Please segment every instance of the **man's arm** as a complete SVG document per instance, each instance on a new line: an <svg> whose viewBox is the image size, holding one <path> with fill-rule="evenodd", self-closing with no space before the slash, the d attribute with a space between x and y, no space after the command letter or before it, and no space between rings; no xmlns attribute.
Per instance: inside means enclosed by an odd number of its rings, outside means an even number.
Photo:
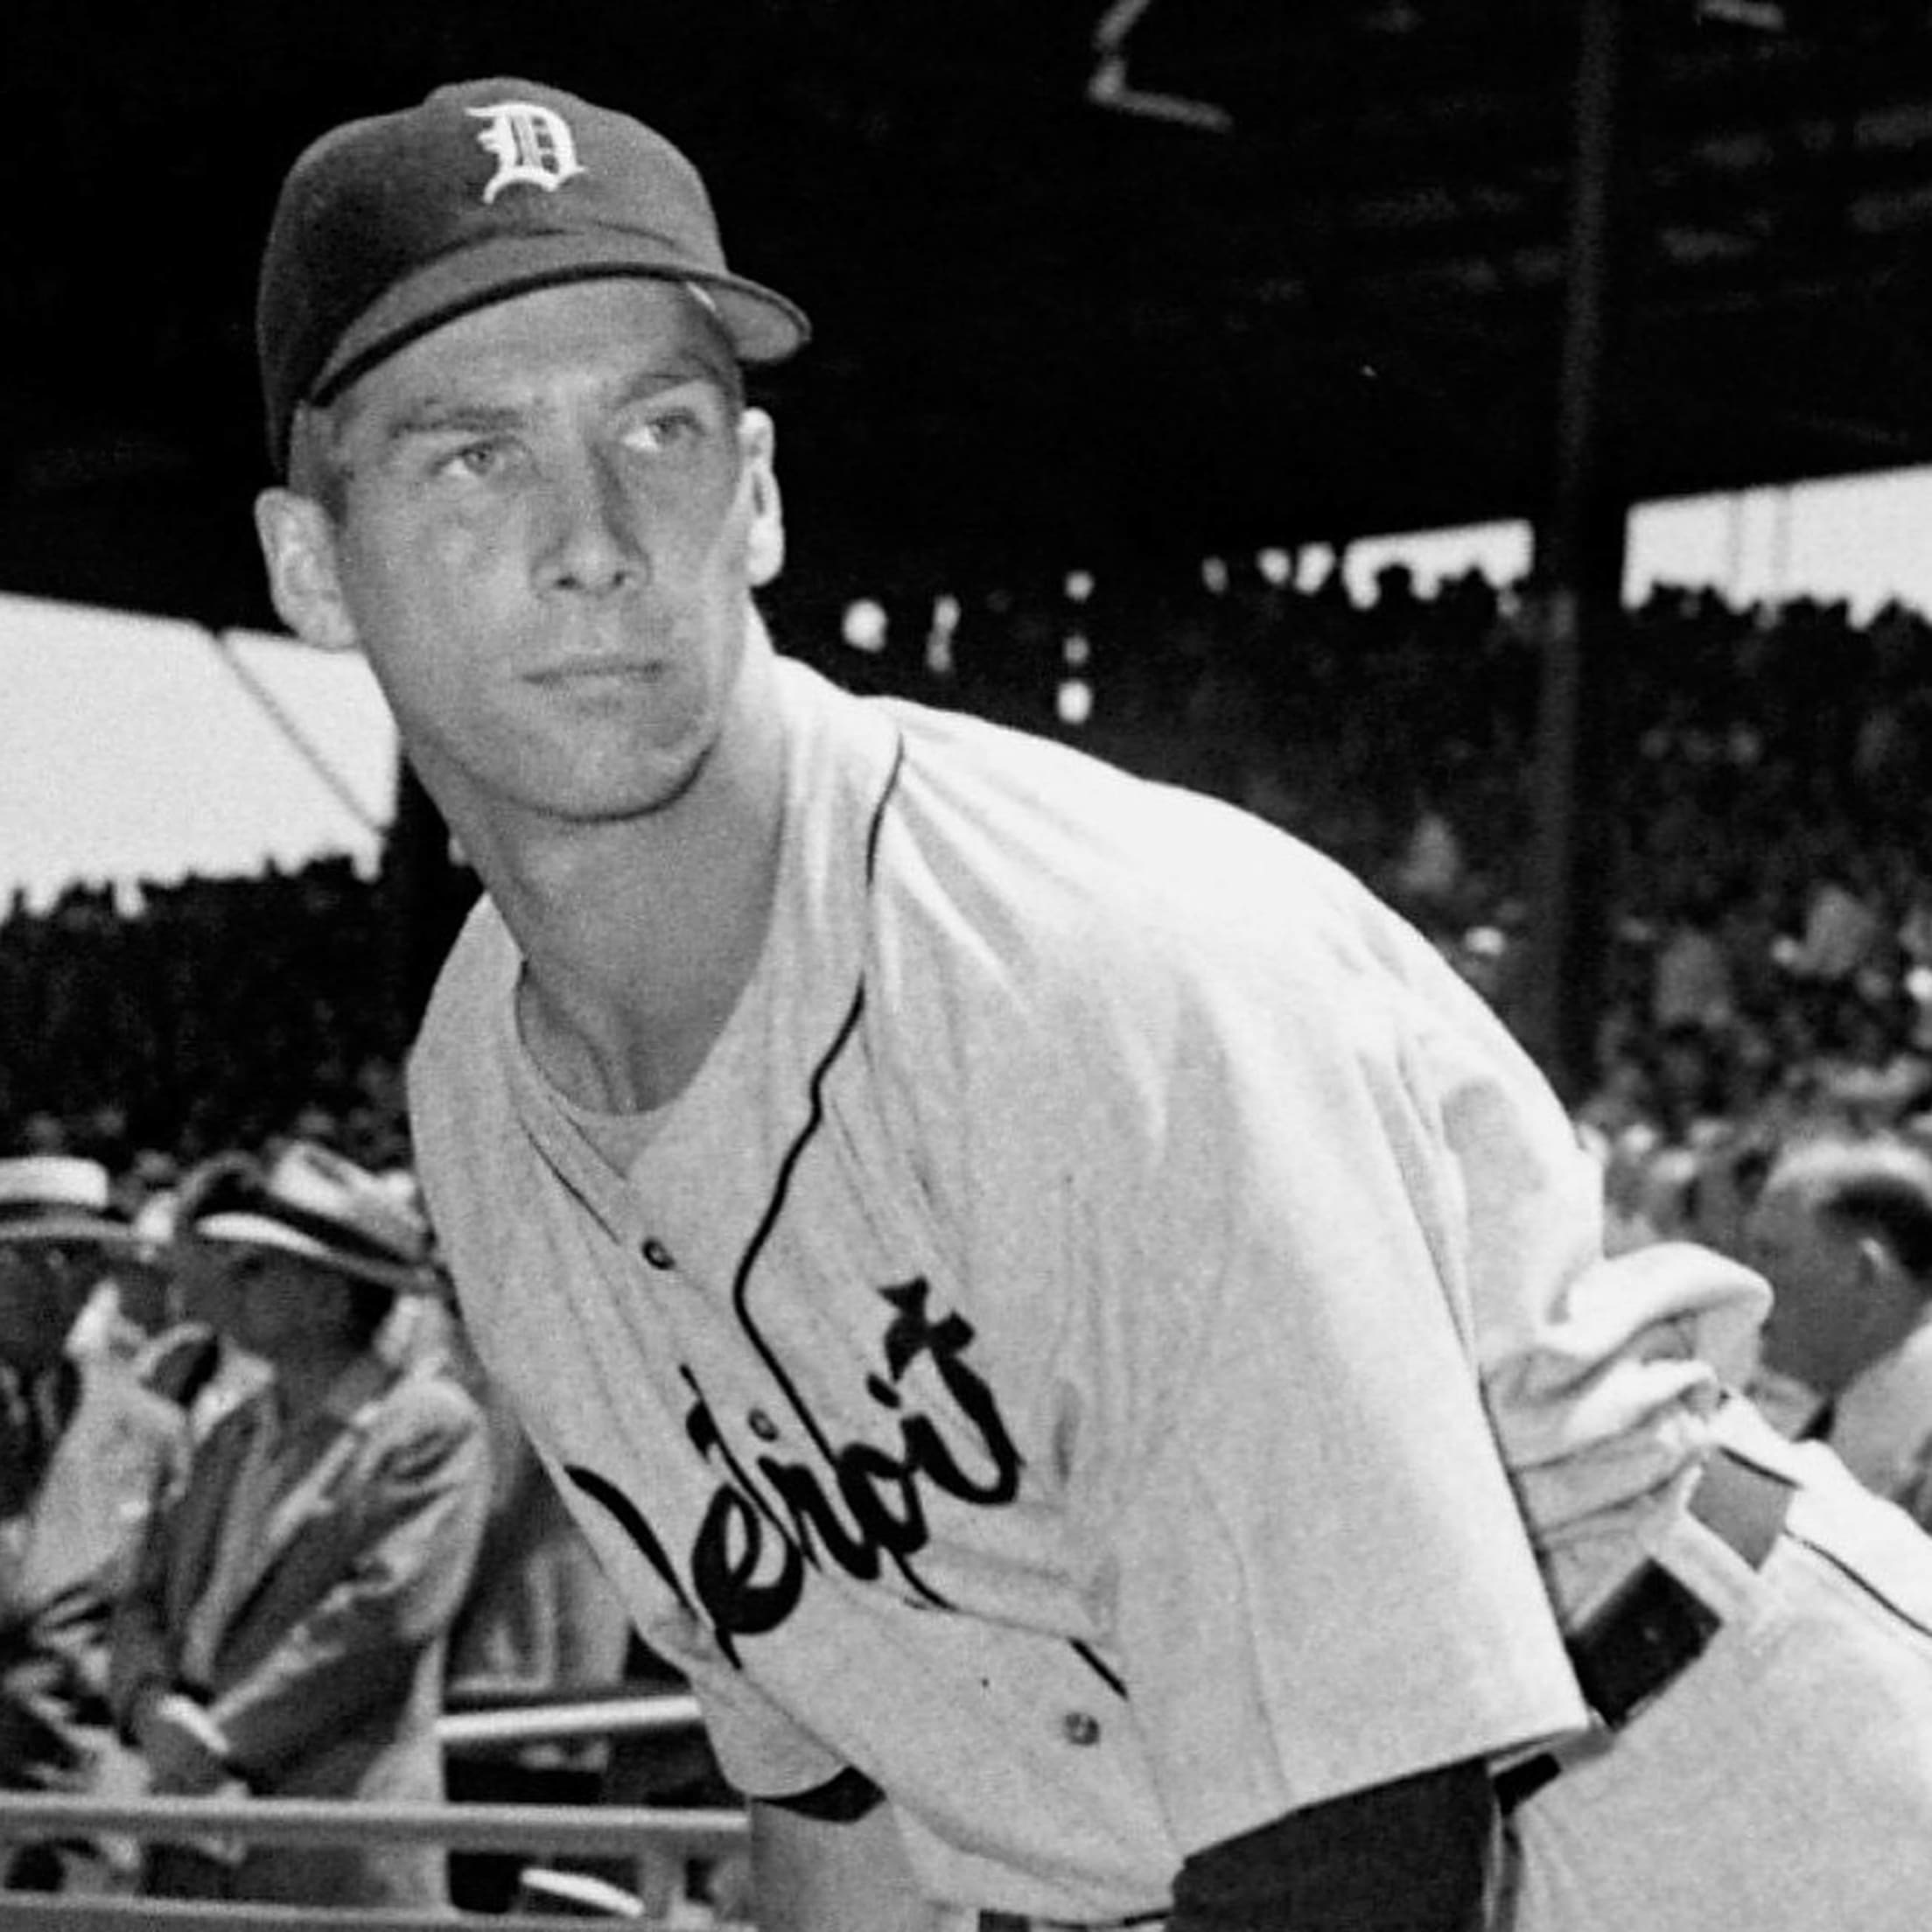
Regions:
<svg viewBox="0 0 1932 1932"><path fill-rule="evenodd" d="M335 1507L351 1517L359 1543L339 1548L340 1532L318 1521L309 1601L293 1601L307 1553L299 1543L285 1555L283 1576L290 1584L290 1619L276 1641L242 1675L225 1682L207 1711L244 1775L287 1763L323 1740L406 1694L421 1648L449 1626L469 1585L482 1534L490 1488L488 1450L480 1411L452 1382L425 1376L388 1398L389 1414L375 1426L366 1466L339 1486Z"/></svg>
<svg viewBox="0 0 1932 1932"><path fill-rule="evenodd" d="M750 1806L752 1863L756 1922L762 1932L933 1932L938 1914L920 1894L889 1808L879 1804L851 1822L832 1822L753 1799Z"/></svg>
<svg viewBox="0 0 1932 1932"><path fill-rule="evenodd" d="M157 1794L205 1795L214 1792L232 1778L227 1740L201 1704L186 1694L150 1684L136 1696L129 1725L134 1741L147 1765Z"/></svg>

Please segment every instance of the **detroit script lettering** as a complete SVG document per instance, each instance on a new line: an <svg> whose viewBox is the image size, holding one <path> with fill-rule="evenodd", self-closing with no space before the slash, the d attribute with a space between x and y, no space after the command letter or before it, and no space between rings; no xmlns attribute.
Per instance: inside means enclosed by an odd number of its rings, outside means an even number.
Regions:
<svg viewBox="0 0 1932 1932"><path fill-rule="evenodd" d="M688 1551L689 1586L641 1509L607 1478L577 1463L564 1466L570 1480L621 1527L687 1611L707 1625L725 1657L741 1668L737 1640L772 1631L796 1608L810 1571L831 1564L854 1578L874 1582L889 1564L923 1601L949 1608L943 1596L920 1577L914 1561L929 1542L927 1495L932 1491L983 1508L1007 1505L1017 1496L1021 1460L990 1388L965 1358L976 1331L956 1311L932 1319L929 1283L920 1278L878 1291L892 1312L882 1338L884 1371L867 1375L864 1388L896 1446L860 1440L835 1444L803 1404L793 1400L816 1452L808 1461L761 1451L748 1463L728 1445L697 1376L687 1367L680 1371L692 1396L685 1426L693 1448L720 1474ZM943 1405L930 1413L907 1406L905 1377L921 1361L930 1362L943 1393Z"/></svg>

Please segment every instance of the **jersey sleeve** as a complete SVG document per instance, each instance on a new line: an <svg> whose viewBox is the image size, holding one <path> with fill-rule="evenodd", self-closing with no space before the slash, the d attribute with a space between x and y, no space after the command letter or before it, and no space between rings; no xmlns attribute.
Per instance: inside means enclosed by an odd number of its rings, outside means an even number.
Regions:
<svg viewBox="0 0 1932 1932"><path fill-rule="evenodd" d="M1095 1589L1174 1837L1192 1851L1296 1810L1457 1760L1502 1753L1581 1725L1586 1714L1482 1399L1466 1249L1466 1182L1422 1095L1401 990L1366 979L1325 989L1319 1002L1248 972L1143 1007L1130 1039L1078 1040L1076 1064L1107 1074L1078 1130L1058 1132L1071 1299L1060 1341L1076 1423L1068 1432L1070 1498L1095 1556ZM1051 1119L1057 1103L1036 1080L1028 1118ZM1034 1130L1026 1158L1036 1167L1049 1156Z"/></svg>
<svg viewBox="0 0 1932 1932"><path fill-rule="evenodd" d="M816 1791L848 1769L844 1760L788 1715L722 1655L717 1644L677 1600L601 1508L586 1508L570 1471L542 1438L541 1427L530 1430L533 1446L630 1614L634 1625L650 1648L682 1677L697 1703L708 1739L726 1781L746 1796L780 1799Z"/></svg>
<svg viewBox="0 0 1932 1932"><path fill-rule="evenodd" d="M1719 1404L1748 1371L1770 1292L1761 1278L1732 1259L1685 1241L1656 1242L1610 1255L1605 1251L1603 1176L1541 1074L1471 990L1432 953L1407 962L1419 995L1404 1042L1407 1090L1428 1150L1450 1256L1466 1287L1487 1413L1560 1620L1572 1628L1627 1574L1647 1522L1682 1485L1708 1450Z"/></svg>
<svg viewBox="0 0 1932 1932"><path fill-rule="evenodd" d="M721 1770L730 1783L746 1797L781 1801L822 1789L850 1769L844 1760L793 1722L741 1673L702 1663L686 1668Z"/></svg>

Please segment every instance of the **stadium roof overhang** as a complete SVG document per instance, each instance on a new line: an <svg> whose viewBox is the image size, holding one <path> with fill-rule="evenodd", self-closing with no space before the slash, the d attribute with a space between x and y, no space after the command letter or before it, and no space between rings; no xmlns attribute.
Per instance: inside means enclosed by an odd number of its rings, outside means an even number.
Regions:
<svg viewBox="0 0 1932 1932"><path fill-rule="evenodd" d="M0 75L17 200L0 319L10 379L0 394L0 588L176 612L216 624L262 619L245 505L261 474L248 342L252 261L276 178L301 144L342 116L406 102L456 73L532 73L634 108L687 144L710 174L733 258L811 310L818 343L772 384L800 564L863 572L885 557L1025 561L1334 537L1544 512L1551 489L1574 172L1577 5L1496 0L677 0L577 13L489 0L436 12L358 0L297 13L228 0L190 37L158 10L102 0L77 47L71 9L9 9ZM1625 228L1604 448L1620 493L1634 500L1901 466L1932 455L1932 398L1916 282L1932 217L1932 33L1922 0L1622 0L1632 61L1618 206Z"/></svg>

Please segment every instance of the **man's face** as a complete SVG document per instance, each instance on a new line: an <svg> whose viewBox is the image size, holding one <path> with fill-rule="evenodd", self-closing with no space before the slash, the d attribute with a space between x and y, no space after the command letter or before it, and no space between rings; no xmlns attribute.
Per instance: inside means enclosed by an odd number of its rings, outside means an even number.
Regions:
<svg viewBox="0 0 1932 1932"><path fill-rule="evenodd" d="M301 1365L326 1350L340 1324L343 1291L340 1282L307 1266L301 1259L273 1249L213 1244L222 1249L220 1262L232 1294L230 1333L242 1347L276 1367Z"/></svg>
<svg viewBox="0 0 1932 1932"><path fill-rule="evenodd" d="M570 821L627 816L670 803L689 786L714 744L742 659L752 587L776 570L778 513L766 417L738 408L728 347L689 291L659 282L613 279L536 290L450 322L376 367L351 391L340 452L348 472L341 519L326 535L334 609L373 665L413 757L433 789Z"/></svg>
<svg viewBox="0 0 1932 1932"><path fill-rule="evenodd" d="M0 1357L27 1375L37 1375L55 1365L61 1357L68 1333L105 1266L100 1252L87 1243L0 1243Z"/></svg>
<svg viewBox="0 0 1932 1932"><path fill-rule="evenodd" d="M1800 1179L1772 1177L1749 1215L1746 1228L1748 1259L1770 1282L1774 1299L1762 1333L1762 1357L1767 1367L1801 1381L1821 1395L1834 1395L1862 1368L1859 1260L1857 1241L1813 1212L1810 1188Z"/></svg>
<svg viewBox="0 0 1932 1932"><path fill-rule="evenodd" d="M189 1238L179 1242L175 1250L172 1287L174 1314L179 1319L200 1322L237 1340L237 1307L239 1290L228 1260L228 1250L220 1245Z"/></svg>

